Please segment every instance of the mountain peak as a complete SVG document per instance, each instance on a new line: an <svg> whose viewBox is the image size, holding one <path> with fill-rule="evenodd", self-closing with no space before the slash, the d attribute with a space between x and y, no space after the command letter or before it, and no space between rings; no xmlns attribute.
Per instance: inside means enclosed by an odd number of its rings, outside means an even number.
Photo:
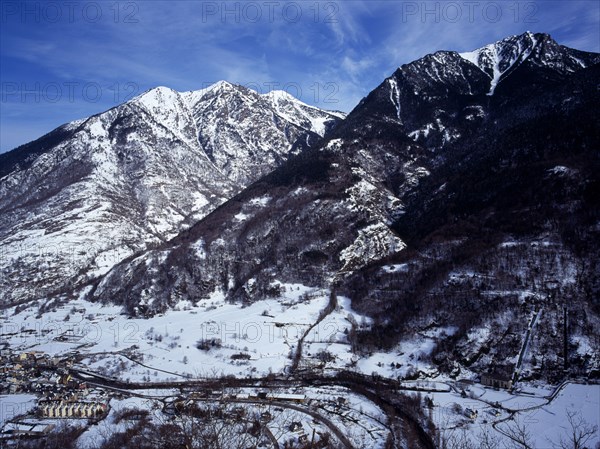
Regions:
<svg viewBox="0 0 600 449"><path fill-rule="evenodd" d="M480 53L491 50L495 48L500 48L514 45L518 46L520 45L523 50L527 47L535 46L539 42L548 40L552 40L551 35L544 33L534 33L530 31L527 31L521 34L508 36L498 41L483 46L472 51L459 53L460 56L469 60L474 56Z"/></svg>
<svg viewBox="0 0 600 449"><path fill-rule="evenodd" d="M560 76L564 76L597 63L599 59L597 54L583 52L560 45L547 33L533 33L528 31L522 34L510 36L501 40L472 51L460 53L458 55L476 66L491 78L490 86L487 96L493 95L499 83L515 70L523 64L549 70Z"/></svg>
<svg viewBox="0 0 600 449"><path fill-rule="evenodd" d="M48 289L62 289L66 282L76 284L84 280L74 267L85 267L86 276L100 275L110 268L108 259L117 262L135 252L175 236L251 183L279 166L291 156L317 144L323 134L341 120L338 115L303 105L300 100L271 102L251 89L220 80L205 89L189 92L180 92L164 86L154 87L122 104L88 118L61 127L34 142L0 158L0 302L39 298L39 291L30 288L28 270L35 270L38 262L48 268L43 281ZM77 241L82 247L95 249L78 253L77 264L73 264L68 250L41 260L33 256L40 242L38 233L28 233L28 227L43 229L44 243L57 248L65 242ZM20 254L21 243L31 249L23 266L13 266L2 254ZM17 275L24 281L19 284L13 282Z"/></svg>
<svg viewBox="0 0 600 449"><path fill-rule="evenodd" d="M203 90L208 91L229 90L240 86L238 86L229 82L225 80L220 80L211 85Z"/></svg>
<svg viewBox="0 0 600 449"><path fill-rule="evenodd" d="M535 34L528 31L520 35L514 35L470 52L458 53L462 58L477 66L491 78L490 90L488 91L488 95L492 96L502 76L515 66L520 64L528 58L539 43L543 40L551 39L549 35L545 34Z"/></svg>
<svg viewBox="0 0 600 449"><path fill-rule="evenodd" d="M196 103L200 100L207 95L220 95L234 92L243 89L242 86L236 85L224 80L220 80L212 84L207 87L201 89L183 92L182 94L192 105Z"/></svg>
<svg viewBox="0 0 600 449"><path fill-rule="evenodd" d="M537 95L554 86L559 85L575 73L600 62L600 55L570 48L557 44L549 34L528 32L511 36L469 52L438 51L401 66L375 90L362 100L350 114L342 129L352 128L353 132L366 133L369 129L380 129L382 122L395 132L403 132L415 141L432 149L438 149L460 138L477 131L478 127L490 118L505 101L521 102L524 96ZM371 120L377 123L378 128L374 128ZM488 101L494 95L494 101Z"/></svg>
<svg viewBox="0 0 600 449"><path fill-rule="evenodd" d="M130 100L130 103L135 103L142 104L151 109L155 107L161 107L165 105L165 103L172 103L181 95L177 91L165 86L157 86L146 91Z"/></svg>
<svg viewBox="0 0 600 449"><path fill-rule="evenodd" d="M262 95L262 96L272 100L281 100L294 101L298 101L298 99L286 91L282 90L273 90L269 92Z"/></svg>

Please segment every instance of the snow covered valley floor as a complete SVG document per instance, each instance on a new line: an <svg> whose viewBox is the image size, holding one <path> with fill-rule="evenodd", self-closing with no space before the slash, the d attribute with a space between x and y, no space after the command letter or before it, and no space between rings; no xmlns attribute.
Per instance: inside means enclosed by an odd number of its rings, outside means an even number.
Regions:
<svg viewBox="0 0 600 449"><path fill-rule="evenodd" d="M225 302L219 294L195 304L181 303L170 312L147 319L122 316L120 307L102 305L80 300L41 313L37 306L12 308L4 311L0 321L3 365L0 416L3 443L8 447L26 436L32 441L47 434L71 435L79 448L99 448L132 429L145 436L175 423L182 429L191 424L183 418L203 414L229 430L218 438L233 438L232 446L297 447L328 447L383 448L391 440L399 447L415 447L408 427L396 426L388 407L391 402L381 391L411 399L398 407L415 407L411 415L435 447L515 447L556 448L576 431L588 433L585 447L594 448L600 445L600 385L569 383L558 385L519 383L512 392L482 386L474 373L462 373L463 378L455 379L441 375L419 356L431 351L434 335L420 335L402 343L396 350L359 356L353 352L348 335L353 326L368 327L371 321L352 310L349 300L338 297L332 308L330 292L286 283L281 298L256 302L246 307Z"/></svg>

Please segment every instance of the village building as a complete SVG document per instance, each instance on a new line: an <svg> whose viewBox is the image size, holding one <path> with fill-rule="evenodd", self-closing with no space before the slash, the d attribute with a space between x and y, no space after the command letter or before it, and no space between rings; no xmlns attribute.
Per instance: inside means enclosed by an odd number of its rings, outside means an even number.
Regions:
<svg viewBox="0 0 600 449"><path fill-rule="evenodd" d="M306 395L302 394L275 393L267 394L267 399L278 401L285 401L303 403L306 399Z"/></svg>
<svg viewBox="0 0 600 449"><path fill-rule="evenodd" d="M470 408L466 408L464 411L464 414L467 418L472 419L476 419L478 415L478 411Z"/></svg>
<svg viewBox="0 0 600 449"><path fill-rule="evenodd" d="M45 401L39 403L39 411L41 416L47 418L86 418L88 419L101 417L107 412L107 406L105 403L93 402L76 402L54 401Z"/></svg>
<svg viewBox="0 0 600 449"><path fill-rule="evenodd" d="M495 388L511 389L513 385L512 376L514 366L510 365L506 365L504 366L498 366L486 373L481 375L481 384L488 386Z"/></svg>
<svg viewBox="0 0 600 449"><path fill-rule="evenodd" d="M55 426L51 424L23 422L12 422L6 424L2 431L2 436L5 437L12 438L24 436L37 437L48 434Z"/></svg>

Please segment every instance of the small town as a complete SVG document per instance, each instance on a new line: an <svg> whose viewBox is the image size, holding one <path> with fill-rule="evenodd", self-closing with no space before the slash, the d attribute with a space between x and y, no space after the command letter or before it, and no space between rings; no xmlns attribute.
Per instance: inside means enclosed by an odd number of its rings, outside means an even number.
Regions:
<svg viewBox="0 0 600 449"><path fill-rule="evenodd" d="M39 351L14 353L5 347L1 356L2 368L0 380L3 426L0 430L1 447L10 447L22 440L31 441L46 437L64 422L79 422L80 433L106 419L111 411L111 401L118 401L130 397L144 397L136 392L158 389L163 396L158 400L165 416L173 416L192 413L197 403L215 403L229 419L241 422L249 413L246 408L258 408L259 421L265 425L273 420L273 415L283 411L283 407L295 410L312 417L313 440L321 420L336 433L342 441L348 443L341 432L326 418L320 418L315 412L309 411L309 407L358 423L347 406L345 396L328 397L324 400L310 399L306 394L282 392L286 389L226 387L227 381L189 382L162 382L158 385L127 385L99 374L95 375L77 367L78 354L74 353L65 357L50 356ZM285 427L287 436L299 444L307 444L310 436L300 418L291 420ZM17 398L22 395L35 396L34 405L26 410L18 403L9 401L11 397ZM380 439L386 430L372 424L368 431L375 440ZM269 438L263 443L269 447L279 447L273 434L265 427ZM229 379L232 385L242 385L237 380ZM136 413L147 414L147 410L139 409ZM327 433L321 432L320 440ZM307 410L302 412L304 406Z"/></svg>
<svg viewBox="0 0 600 449"><path fill-rule="evenodd" d="M137 422L150 413L148 404L167 421L174 423L186 416L199 416L209 411L232 425L246 423L240 431L255 439L258 447L306 447L321 447L314 442L337 441L340 447L355 448L377 443L382 444L393 427L384 403L377 400L364 410L369 391L367 385L413 394L415 410L424 404L430 414L447 409L458 429L479 422L505 420L513 410L499 401L489 402L477 397L476 391L487 389L505 398L527 397L511 390L513 381L498 372L481 375L480 383L465 379L447 382L414 381L392 382L383 378L340 373L330 380L307 372L296 378L271 377L267 379L242 380L233 378L145 383L127 382L92 372L78 365L79 355L75 352L62 356L50 356L40 351L13 352L5 347L2 351L0 381L3 425L0 431L1 447L17 447L20 442L45 438L67 425L78 430L71 436L81 438L111 421L120 422L122 415L130 422ZM360 444L346 436L343 429L356 428L361 430ZM348 394L362 396L360 413ZM9 398L29 397L27 406ZM442 395L454 401L443 407ZM347 390L339 388L341 378L347 386ZM565 385L553 392L554 398ZM287 413L289 417L279 419Z"/></svg>

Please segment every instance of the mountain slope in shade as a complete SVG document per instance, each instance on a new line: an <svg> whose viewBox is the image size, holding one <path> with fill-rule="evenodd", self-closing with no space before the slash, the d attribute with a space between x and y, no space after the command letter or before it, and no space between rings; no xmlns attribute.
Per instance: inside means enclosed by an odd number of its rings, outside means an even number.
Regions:
<svg viewBox="0 0 600 449"><path fill-rule="evenodd" d="M391 227L406 242L407 250L357 271L347 279L341 291L351 296L357 311L370 313L375 319L376 331L359 333L357 345L366 350L383 347L392 348L400 341L432 329L443 329L428 360L443 370L457 375L463 371L483 372L491 366L516 362L523 335L533 316L539 315L535 339L520 374L522 378L539 378L560 381L565 360L562 335L563 307L568 307L570 329L567 360L576 374L593 373L600 365L598 354L586 349L593 345L595 329L600 325L600 280L598 263L600 259L598 178L600 137L597 130L598 113L592 105L600 99L596 88L600 75L600 65L578 71L566 82L558 83L538 97L520 103L520 107L490 117L496 126L483 127L467 141L447 145L432 164L431 173L404 200L404 212Z"/></svg>
<svg viewBox="0 0 600 449"><path fill-rule="evenodd" d="M493 44L498 55L512 55L520 47L520 59L500 76L490 96L494 75L456 52L439 52L403 66L368 95L320 147L303 152L248 188L172 240L118 264L86 292L88 299L121 303L132 315L151 315L186 301L194 302L220 290L231 300L246 302L278 295L281 282L331 287L352 298L354 308L373 317L374 325L351 334L356 351L401 350L403 341L416 335L433 340L433 351L422 361L454 374L517 359L520 330L542 309L545 332L532 346L532 353L542 364L531 362L531 372L550 378L562 362L560 337L561 301L567 301L579 324L573 328L573 340L585 348L597 327L600 308L595 298L600 287L597 273L598 185L598 103L599 56L559 46L546 35L528 33ZM579 359L572 353L582 372L589 372L600 362L597 358ZM416 133L430 123L429 134Z"/></svg>
<svg viewBox="0 0 600 449"><path fill-rule="evenodd" d="M318 141L322 133L340 120L343 114L326 112L302 103L292 97L275 94L260 95L240 86L221 82L201 91L182 93L163 87L156 88L104 113L65 125L38 140L0 156L0 211L3 217L0 227L0 269L4 304L42 298L69 289L105 272L126 256L169 239L205 215L258 177L281 164L290 154L299 152Z"/></svg>

